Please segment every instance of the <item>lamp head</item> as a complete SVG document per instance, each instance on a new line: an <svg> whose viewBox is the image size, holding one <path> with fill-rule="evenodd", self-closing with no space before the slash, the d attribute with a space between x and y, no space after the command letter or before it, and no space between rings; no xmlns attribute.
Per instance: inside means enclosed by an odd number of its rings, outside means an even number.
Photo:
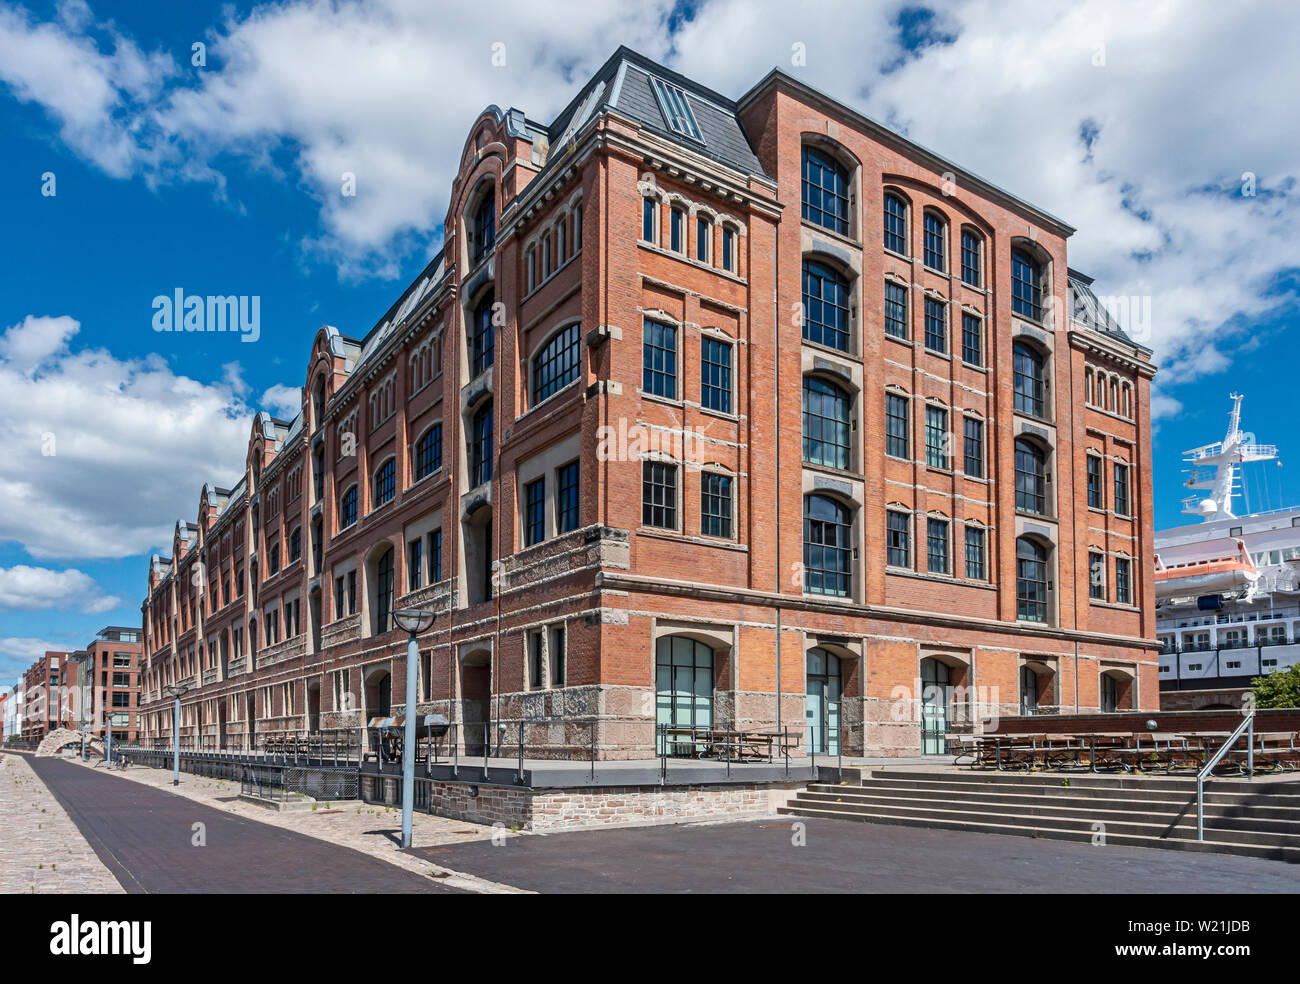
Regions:
<svg viewBox="0 0 1300 984"><path fill-rule="evenodd" d="M428 610L416 608L401 608L392 610L391 616L398 627L412 635L416 635L426 631L432 627L435 617L435 613Z"/></svg>

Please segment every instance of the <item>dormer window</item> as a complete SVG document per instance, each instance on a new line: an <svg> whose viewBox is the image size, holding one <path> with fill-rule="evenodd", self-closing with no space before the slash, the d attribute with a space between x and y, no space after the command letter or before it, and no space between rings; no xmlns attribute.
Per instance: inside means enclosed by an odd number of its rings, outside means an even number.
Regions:
<svg viewBox="0 0 1300 984"><path fill-rule="evenodd" d="M699 130L683 89L656 78L652 80L654 89L667 124L672 131L696 141L703 142Z"/></svg>

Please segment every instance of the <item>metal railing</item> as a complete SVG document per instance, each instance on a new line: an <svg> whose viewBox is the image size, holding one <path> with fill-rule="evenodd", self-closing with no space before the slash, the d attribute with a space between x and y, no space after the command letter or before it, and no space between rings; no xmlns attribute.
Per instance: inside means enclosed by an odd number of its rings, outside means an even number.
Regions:
<svg viewBox="0 0 1300 984"><path fill-rule="evenodd" d="M240 766L239 778L241 795L251 795L261 799L283 802L298 798L309 798L319 801L354 800L360 797L359 771L349 768L302 768L287 766L257 765Z"/></svg>
<svg viewBox="0 0 1300 984"><path fill-rule="evenodd" d="M1244 731L1247 735L1247 778L1253 778L1254 770L1254 745L1253 736L1254 708L1248 710L1244 719L1214 755L1209 758L1197 774L1197 840L1203 842L1204 812L1204 780L1241 737Z"/></svg>

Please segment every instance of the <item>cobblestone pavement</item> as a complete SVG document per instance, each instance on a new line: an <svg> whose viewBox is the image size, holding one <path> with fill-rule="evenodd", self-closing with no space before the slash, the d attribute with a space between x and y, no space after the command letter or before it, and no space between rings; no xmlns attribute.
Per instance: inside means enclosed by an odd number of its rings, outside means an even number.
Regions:
<svg viewBox="0 0 1300 984"><path fill-rule="evenodd" d="M399 809L353 801L322 803L313 811L283 813L239 799L239 783L181 774L181 785L172 787L172 771L137 767L106 773L102 765L74 763L77 767L90 769L112 780L136 783L197 801L201 804L252 821L292 831L342 847L350 848L419 875L432 875L448 888L474 892L516 892L511 886L444 869L437 860L444 847L474 841L502 844L518 835L510 831L416 812L413 816L412 833L413 848L431 850L433 854L411 855L399 849L401 815ZM282 890L293 891L292 885Z"/></svg>
<svg viewBox="0 0 1300 984"><path fill-rule="evenodd" d="M62 806L32 769L26 755L0 752L0 893L66 894L71 893L120 893L124 890L99 857Z"/></svg>

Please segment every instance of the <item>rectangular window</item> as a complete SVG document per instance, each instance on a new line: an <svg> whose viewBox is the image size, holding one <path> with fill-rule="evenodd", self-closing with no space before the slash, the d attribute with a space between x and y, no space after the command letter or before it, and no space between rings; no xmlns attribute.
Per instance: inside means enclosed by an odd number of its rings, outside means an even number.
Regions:
<svg viewBox="0 0 1300 984"><path fill-rule="evenodd" d="M701 217L697 217L696 246L696 260L706 264L709 260L709 249L711 242L711 234L712 226L708 219Z"/></svg>
<svg viewBox="0 0 1300 984"><path fill-rule="evenodd" d="M963 421L964 433L964 461L963 468L966 475L970 477L979 478L984 477L984 426L983 421L970 417L965 417Z"/></svg>
<svg viewBox="0 0 1300 984"><path fill-rule="evenodd" d="M927 521L927 570L932 573L949 573L949 523L945 520L930 518Z"/></svg>
<svg viewBox="0 0 1300 984"><path fill-rule="evenodd" d="M730 539L732 535L732 482L729 476L706 472L702 473L701 484L702 509L701 528L701 535Z"/></svg>
<svg viewBox="0 0 1300 984"><path fill-rule="evenodd" d="M528 637L529 647L529 687L533 689L540 689L543 684L543 650L544 636L540 631L530 632Z"/></svg>
<svg viewBox="0 0 1300 984"><path fill-rule="evenodd" d="M674 252L685 253L685 213L678 209L672 209L670 213L670 249Z"/></svg>
<svg viewBox="0 0 1300 984"><path fill-rule="evenodd" d="M1105 505L1104 500L1102 472L1102 459L1094 455L1088 455L1086 461L1087 487L1087 500L1089 508L1104 509Z"/></svg>
<svg viewBox="0 0 1300 984"><path fill-rule="evenodd" d="M908 518L907 514L890 510L887 514L887 565L897 567L910 568L910 551Z"/></svg>
<svg viewBox="0 0 1300 984"><path fill-rule="evenodd" d="M886 393L886 455L906 459L910 457L909 444L909 398L900 394Z"/></svg>
<svg viewBox="0 0 1300 984"><path fill-rule="evenodd" d="M967 285L978 288L982 286L982 240L971 232L963 232L961 238L961 279Z"/></svg>
<svg viewBox="0 0 1300 984"><path fill-rule="evenodd" d="M551 686L565 686L567 674L566 633L564 625L552 627L549 631L551 680Z"/></svg>
<svg viewBox="0 0 1300 984"><path fill-rule="evenodd" d="M981 581L986 580L986 534L984 528L967 525L965 532L966 578Z"/></svg>
<svg viewBox="0 0 1300 984"><path fill-rule="evenodd" d="M946 272L946 240L947 226L941 219L930 213L925 213L923 224L923 259L924 265L934 270L942 272Z"/></svg>
<svg viewBox="0 0 1300 984"><path fill-rule="evenodd" d="M925 300L925 321L924 342L926 349L944 355L947 351L947 341L945 319L945 303L937 299L928 297Z"/></svg>
<svg viewBox="0 0 1300 984"><path fill-rule="evenodd" d="M1089 595L1090 599L1106 601L1106 593L1105 577L1106 565L1104 555L1097 552L1088 552L1089 566L1088 574L1089 580Z"/></svg>
<svg viewBox="0 0 1300 984"><path fill-rule="evenodd" d="M731 414L731 361L732 347L729 343L706 337L701 341L701 368L702 386L701 403L704 408Z"/></svg>
<svg viewBox="0 0 1300 984"><path fill-rule="evenodd" d="M1130 516L1129 487L1129 466L1116 463L1114 467L1114 510L1117 515Z"/></svg>
<svg viewBox="0 0 1300 984"><path fill-rule="evenodd" d="M115 673L113 675L113 685L115 688L130 687L131 683L129 673Z"/></svg>
<svg viewBox="0 0 1300 984"><path fill-rule="evenodd" d="M677 465L658 461L644 461L643 466L643 525L672 530L677 530Z"/></svg>
<svg viewBox="0 0 1300 984"><path fill-rule="evenodd" d="M670 399L676 399L676 343L677 329L673 326L646 319L643 329L643 388L646 393Z"/></svg>
<svg viewBox="0 0 1300 984"><path fill-rule="evenodd" d="M408 591L414 591L422 586L423 572L422 556L423 541L420 537L408 542L408 562L407 566L408 576Z"/></svg>
<svg viewBox="0 0 1300 984"><path fill-rule="evenodd" d="M429 549L430 583L437 583L442 580L442 532L440 528L433 530L429 535Z"/></svg>
<svg viewBox="0 0 1300 984"><path fill-rule="evenodd" d="M983 324L980 318L968 312L962 312L962 360L967 364L978 367L983 367L982 353L983 349L982 341Z"/></svg>
<svg viewBox="0 0 1300 984"><path fill-rule="evenodd" d="M908 336L907 311L907 288L891 281L886 281L884 294L885 306L885 331L888 336L906 340Z"/></svg>
<svg viewBox="0 0 1300 984"><path fill-rule="evenodd" d="M733 256L734 250L734 233L731 229L724 228L722 232L722 269L729 272L735 272L735 268Z"/></svg>
<svg viewBox="0 0 1300 984"><path fill-rule="evenodd" d="M579 461L573 461L557 469L557 499L556 503L557 517L557 533L561 534L576 530L579 524L579 500L578 496L579 480Z"/></svg>
<svg viewBox="0 0 1300 984"><path fill-rule="evenodd" d="M930 406L926 406L926 460L928 466L937 468L946 469L950 467L948 451L948 414L946 409Z"/></svg>
<svg viewBox="0 0 1300 984"><path fill-rule="evenodd" d="M1116 597L1116 602L1123 604L1132 604L1131 585L1131 560L1124 558L1116 558L1115 563Z"/></svg>
<svg viewBox="0 0 1300 984"><path fill-rule="evenodd" d="M655 243L657 239L656 219L657 215L657 208L655 200L647 197L643 199L643 220L642 239L647 242Z"/></svg>
<svg viewBox="0 0 1300 984"><path fill-rule="evenodd" d="M525 546L531 546L542 541L545 537L545 479L542 477L526 484L524 491L524 516Z"/></svg>

